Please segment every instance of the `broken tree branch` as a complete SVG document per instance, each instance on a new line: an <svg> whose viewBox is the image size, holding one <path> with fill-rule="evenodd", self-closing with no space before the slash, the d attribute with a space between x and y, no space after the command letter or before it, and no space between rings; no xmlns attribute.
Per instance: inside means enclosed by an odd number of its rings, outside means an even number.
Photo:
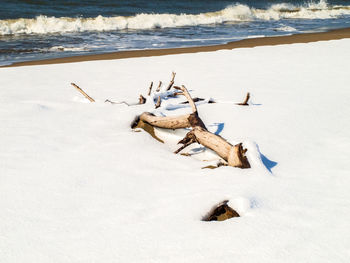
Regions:
<svg viewBox="0 0 350 263"><path fill-rule="evenodd" d="M148 92L148 96L152 95L151 94L152 89L153 85L153 82L151 82Z"/></svg>
<svg viewBox="0 0 350 263"><path fill-rule="evenodd" d="M159 81L159 84L156 90L156 92L159 92L162 85L162 81Z"/></svg>
<svg viewBox="0 0 350 263"><path fill-rule="evenodd" d="M236 103L237 105L244 106L249 106L248 102L250 97L250 93L248 92L244 101L245 102L240 103Z"/></svg>
<svg viewBox="0 0 350 263"><path fill-rule="evenodd" d="M92 98L86 93L78 86L74 83L71 83L71 85L77 89L81 94L91 102L95 102L96 101Z"/></svg>
<svg viewBox="0 0 350 263"><path fill-rule="evenodd" d="M159 95L156 103L155 106L156 109L160 107L161 105L161 98Z"/></svg>
<svg viewBox="0 0 350 263"><path fill-rule="evenodd" d="M251 168L247 158L245 154L245 149L243 149L242 142L234 146L228 142L220 136L212 133L201 127L195 126L192 131L195 136L198 143L212 150L218 154L221 158L228 162L229 167L230 166L242 168Z"/></svg>
<svg viewBox="0 0 350 263"><path fill-rule="evenodd" d="M172 78L166 90L166 91L170 90L174 83L174 81L176 73L174 72L172 72Z"/></svg>
<svg viewBox="0 0 350 263"><path fill-rule="evenodd" d="M187 118L192 128L192 130L179 143L184 144L177 152L179 152L186 147L192 143L196 142L212 150L218 154L221 158L228 162L229 167L230 166L242 168L250 168L250 165L245 155L246 150L243 149L242 144L238 144L234 146L228 142L220 136L212 133L208 131L198 114L196 106L192 98L186 88L184 86L180 87L173 87L181 90L184 94L192 108L193 113Z"/></svg>
<svg viewBox="0 0 350 263"><path fill-rule="evenodd" d="M131 105L124 101L120 102L114 102L108 99L107 100L106 98L105 103L108 102L112 104L126 104L127 106L131 106Z"/></svg>
<svg viewBox="0 0 350 263"><path fill-rule="evenodd" d="M190 132L188 132L184 138L180 141L179 140L178 144L183 144L183 146L182 146L174 152L176 154L180 152L187 147L192 144L196 142L196 138L192 131Z"/></svg>
<svg viewBox="0 0 350 263"><path fill-rule="evenodd" d="M197 112L197 108L193 100L188 91L183 84L181 87L177 86L174 86L175 89L180 90L181 90L183 94L186 98L192 109L192 112Z"/></svg>

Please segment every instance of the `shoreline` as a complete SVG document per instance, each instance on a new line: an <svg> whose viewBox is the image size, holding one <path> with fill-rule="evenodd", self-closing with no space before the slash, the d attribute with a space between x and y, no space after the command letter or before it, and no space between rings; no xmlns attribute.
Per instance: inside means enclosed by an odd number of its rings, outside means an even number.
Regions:
<svg viewBox="0 0 350 263"><path fill-rule="evenodd" d="M220 50L225 50L240 48L250 48L260 46L269 46L289 44L300 43L307 43L320 41L335 40L347 38L350 38L350 28L344 28L342 29L336 29L325 32L309 33L304 33L285 36L255 38L245 39L224 44L209 46L188 47L180 48L158 49L139 50L115 52L99 54L86 55L66 57L50 59L20 62L14 63L10 65L0 66L0 68L40 65L42 65L69 63L102 60L109 60L130 58L143 57L159 56L181 54L203 52L210 52Z"/></svg>

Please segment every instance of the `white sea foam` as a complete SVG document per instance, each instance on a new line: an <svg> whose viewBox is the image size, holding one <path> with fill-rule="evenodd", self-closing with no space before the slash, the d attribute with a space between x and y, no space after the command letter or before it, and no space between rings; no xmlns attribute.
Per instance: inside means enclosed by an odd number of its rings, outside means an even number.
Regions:
<svg viewBox="0 0 350 263"><path fill-rule="evenodd" d="M0 20L0 35L29 34L63 33L72 32L95 31L107 31L131 29L149 29L188 26L215 24L219 24L229 22L235 22L259 20L301 19L324 19L335 18L345 15L350 15L350 6L329 6L326 1L322 0L316 3L312 2L308 4L299 6L284 3L272 5L269 9L256 9L240 4L233 5L219 11L197 14L138 14L134 16L126 17L122 16L108 17L98 16L94 18L87 18L49 17L41 15L33 19L26 19L22 18L18 19Z"/></svg>
<svg viewBox="0 0 350 263"><path fill-rule="evenodd" d="M46 49L42 49L42 51L58 52L63 51L86 51L90 50L86 47L71 47L57 46L53 46L53 47Z"/></svg>
<svg viewBox="0 0 350 263"><path fill-rule="evenodd" d="M278 28L273 29L276 31L291 32L295 31L297 30L293 27L289 26L282 26Z"/></svg>

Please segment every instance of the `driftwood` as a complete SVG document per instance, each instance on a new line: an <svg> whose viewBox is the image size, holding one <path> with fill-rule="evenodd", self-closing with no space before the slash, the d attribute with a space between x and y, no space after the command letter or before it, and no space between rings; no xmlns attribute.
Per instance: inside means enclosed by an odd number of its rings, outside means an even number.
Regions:
<svg viewBox="0 0 350 263"><path fill-rule="evenodd" d="M169 98L174 98L178 96L183 95L183 93L181 92L175 92L173 93L168 95ZM188 103L188 101L185 101L187 102L182 104L184 104ZM181 104L183 103L179 103Z"/></svg>
<svg viewBox="0 0 350 263"><path fill-rule="evenodd" d="M172 129L187 128L191 127L190 120L196 119L198 119L193 116L191 118L191 115L197 115L197 109L195 103L191 100L190 104L192 109L193 114L189 114L178 116L169 116L165 117L161 116L155 116L154 114L147 112L142 113L142 114L135 119L132 125L132 127L137 125L138 124L134 122L142 121L152 125L156 127L163 128ZM186 88L185 87L181 88L175 86L174 88L181 90L182 92L178 93L178 95L183 95L189 98L191 98Z"/></svg>
<svg viewBox="0 0 350 263"><path fill-rule="evenodd" d="M145 104L146 102L146 98L144 97L140 94L139 99L139 104Z"/></svg>
<svg viewBox="0 0 350 263"><path fill-rule="evenodd" d="M156 109L160 107L161 105L161 98L159 95L156 103L155 106Z"/></svg>
<svg viewBox="0 0 350 263"><path fill-rule="evenodd" d="M245 102L240 103L236 103L237 105L244 106L249 106L248 102L250 98L250 93L248 92L244 101Z"/></svg>
<svg viewBox="0 0 350 263"><path fill-rule="evenodd" d="M147 112L143 112L140 116L136 117L134 121L131 126L132 128L137 126L139 121L140 122L144 122L156 127L162 128L173 129L186 128L190 127L190 123L188 119L189 115L177 116L167 116L169 117L155 116L154 114Z"/></svg>
<svg viewBox="0 0 350 263"><path fill-rule="evenodd" d="M175 72L172 72L172 78L166 90L166 91L170 90L174 83L174 81L176 74Z"/></svg>
<svg viewBox="0 0 350 263"><path fill-rule="evenodd" d="M184 144L180 148L173 153L178 153L193 143L198 143L212 150L217 153L220 157L226 161L229 166L241 168L250 168L249 162L245 154L247 150L243 148L242 143L237 144L233 146L233 145L228 142L220 136L212 133L200 126L195 126L178 144Z"/></svg>
<svg viewBox="0 0 350 263"><path fill-rule="evenodd" d="M153 83L152 81L148 89L147 96L148 97L153 97L151 96L157 97L157 101L155 105L155 109L156 108L160 107L161 103L161 100L163 95L161 94L157 96L158 92L160 92L160 89L162 85L162 81L159 81L159 85L152 96ZM139 96L138 103L128 103L124 101L120 102L114 102L110 100L105 100L105 102L108 102L112 104L124 104L128 106L140 105L145 104L148 98L144 97L141 93ZM94 102L94 100L90 97L80 88L76 85L77 84L72 83L73 86L87 98L92 102ZM175 72L172 72L172 78L169 85L167 89L167 91L171 88L174 83L174 79L176 74ZM169 94L165 96L173 97L173 94Z"/></svg>
<svg viewBox="0 0 350 263"><path fill-rule="evenodd" d="M148 96L152 95L151 94L152 89L153 85L153 82L151 82L148 92Z"/></svg>
<svg viewBox="0 0 350 263"><path fill-rule="evenodd" d="M234 210L229 206L227 205L228 201L229 200L224 200L224 201L220 203L213 207L209 213L205 216L204 216L202 220L205 221L222 221L235 217L240 217L240 215Z"/></svg>
<svg viewBox="0 0 350 263"><path fill-rule="evenodd" d="M128 106L130 106L132 105L124 101L118 102L114 102L108 99L107 100L106 98L105 103L107 102L113 104L124 104Z"/></svg>
<svg viewBox="0 0 350 263"><path fill-rule="evenodd" d="M184 86L180 87L174 87L181 90L187 99L192 108L193 113L189 117L188 119L192 128L192 130L178 143L184 145L174 152L177 153L179 152L191 144L196 142L214 151L223 159L227 162L229 166L237 167L242 168L250 168L250 165L246 156L245 157L246 149L243 148L241 143L234 146L228 142L220 136L212 133L207 130L203 122L200 118L198 114L196 106L186 88Z"/></svg>
<svg viewBox="0 0 350 263"><path fill-rule="evenodd" d="M71 85L77 89L81 94L85 96L85 98L87 98L90 102L94 102L96 101L92 98L86 93L78 86L74 83L71 83Z"/></svg>
<svg viewBox="0 0 350 263"><path fill-rule="evenodd" d="M159 92L162 85L162 81L159 81L159 84L156 90L156 92Z"/></svg>
<svg viewBox="0 0 350 263"><path fill-rule="evenodd" d="M227 162L229 166L237 167L242 168L250 168L250 165L245 155L247 149L243 149L243 148L241 143L234 146L218 135L216 135L202 128L203 127L195 126L191 132L190 138L194 138L193 142L196 142L214 151L223 159ZM189 144L187 142L187 147Z"/></svg>
<svg viewBox="0 0 350 263"><path fill-rule="evenodd" d="M165 143L160 138L156 136L154 128L155 127L146 122L140 121L139 122L138 117L136 117L131 126L133 129L140 128L144 129L147 132L155 139L162 143Z"/></svg>
<svg viewBox="0 0 350 263"><path fill-rule="evenodd" d="M183 95L187 98L188 102L192 109L192 113L187 115L162 117L146 112L137 117L132 124L132 128L137 127L140 122L147 123L155 127L173 129L192 127L192 130L178 143L183 145L174 153L178 153L193 143L198 143L216 152L230 166L242 168L250 168L250 165L246 156L245 157L246 149L243 149L242 144L232 145L220 136L212 133L208 131L203 122L199 117L196 105L189 93L187 89L183 86L182 87L174 86L174 88L180 91L179 95Z"/></svg>

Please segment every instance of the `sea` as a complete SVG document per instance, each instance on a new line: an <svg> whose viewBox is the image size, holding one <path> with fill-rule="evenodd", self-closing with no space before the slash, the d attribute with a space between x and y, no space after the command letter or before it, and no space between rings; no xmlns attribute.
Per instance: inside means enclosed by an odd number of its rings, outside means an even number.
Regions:
<svg viewBox="0 0 350 263"><path fill-rule="evenodd" d="M16 62L53 58L134 50L174 48L222 44L243 39L270 36L288 35L292 34L324 31L341 28L350 27L350 0L338 0L297 1L282 0L241 0L237 1L219 0L0 0L0 65L7 65Z"/></svg>

